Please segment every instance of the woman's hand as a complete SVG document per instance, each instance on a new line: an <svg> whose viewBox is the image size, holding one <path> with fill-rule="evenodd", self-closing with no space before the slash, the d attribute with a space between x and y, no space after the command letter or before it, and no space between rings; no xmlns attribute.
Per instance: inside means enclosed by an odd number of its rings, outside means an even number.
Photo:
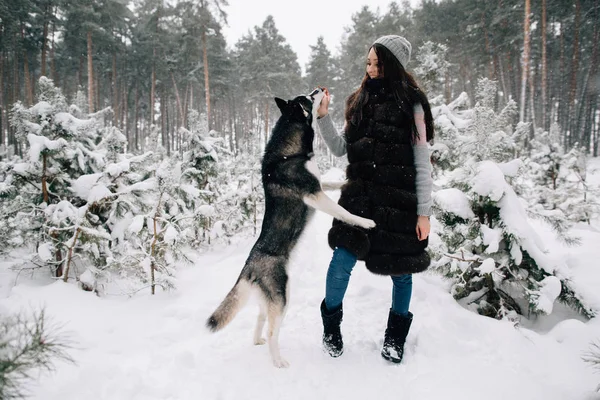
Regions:
<svg viewBox="0 0 600 400"><path fill-rule="evenodd" d="M419 215L417 221L416 230L417 236L419 241L425 240L429 236L430 230L430 224L429 217L427 216L423 216Z"/></svg>
<svg viewBox="0 0 600 400"><path fill-rule="evenodd" d="M329 92L327 88L323 88L324 92L324 96L321 101L319 108L317 110L317 115L320 119L328 114L328 107L330 100L330 96Z"/></svg>

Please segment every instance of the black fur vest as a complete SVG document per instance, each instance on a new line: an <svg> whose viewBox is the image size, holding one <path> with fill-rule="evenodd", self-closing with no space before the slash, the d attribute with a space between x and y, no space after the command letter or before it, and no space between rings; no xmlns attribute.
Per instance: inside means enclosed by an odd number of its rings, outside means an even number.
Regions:
<svg viewBox="0 0 600 400"><path fill-rule="evenodd" d="M367 230L335 220L328 236L329 245L333 248L342 247L356 255L359 260L364 260L367 268L375 274L388 275L399 275L424 271L430 265L430 257L425 250L429 240L419 241L416 234L417 206L414 159L409 119L403 114L391 92L381 85L379 81L369 81L367 86L368 100L362 111L362 119L358 125L348 124L345 131L349 164L346 171L348 182L342 187L339 204L350 212L363 217L373 219L377 225L373 230Z"/></svg>

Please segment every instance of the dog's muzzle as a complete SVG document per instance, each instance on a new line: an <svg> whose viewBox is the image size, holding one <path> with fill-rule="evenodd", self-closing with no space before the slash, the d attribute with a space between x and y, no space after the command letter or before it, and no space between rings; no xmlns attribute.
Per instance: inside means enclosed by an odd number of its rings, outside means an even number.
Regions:
<svg viewBox="0 0 600 400"><path fill-rule="evenodd" d="M315 96L323 92L323 89L321 88L317 88L311 92L308 96L314 101Z"/></svg>

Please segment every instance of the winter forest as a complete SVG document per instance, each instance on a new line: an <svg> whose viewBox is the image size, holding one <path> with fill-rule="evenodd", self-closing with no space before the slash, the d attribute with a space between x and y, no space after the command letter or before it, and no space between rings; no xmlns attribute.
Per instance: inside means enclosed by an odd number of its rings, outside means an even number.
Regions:
<svg viewBox="0 0 600 400"><path fill-rule="evenodd" d="M392 1L385 10L364 5L353 13L335 50L318 37L304 66L270 15L230 47L223 34L229 7L226 0L0 0L0 398L89 399L369 398L438 399L600 399L600 248L600 137L600 0L423 0L417 5ZM416 330L409 337L406 359L397 369L376 361L382 323L371 313L388 308L389 282L358 270L352 278L349 300L363 316L344 316L358 333L347 332L356 349L335 362L320 354L318 309L330 254L326 237L332 218L320 213L310 225L295 260L298 284L282 332L282 348L292 355L291 375L274 374L264 353L251 348L249 337L254 315L248 309L219 337L204 333L204 319L232 285L261 226L264 203L260 166L263 149L280 114L273 97L288 99L322 85L334 93L330 110L338 129L343 126L344 99L357 88L364 74L366 53L375 38L396 33L411 40L413 51L409 69L428 95L437 134L430 146L434 182L430 269L415 279ZM317 133L315 147L323 182L343 183L347 159L333 157ZM396 393L390 382L406 385L406 392ZM358 383L372 378L378 384L370 389Z"/></svg>

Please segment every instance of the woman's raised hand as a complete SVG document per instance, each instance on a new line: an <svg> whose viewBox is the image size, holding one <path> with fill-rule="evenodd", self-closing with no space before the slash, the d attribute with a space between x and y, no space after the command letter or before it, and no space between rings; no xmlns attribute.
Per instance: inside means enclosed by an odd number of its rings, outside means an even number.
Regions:
<svg viewBox="0 0 600 400"><path fill-rule="evenodd" d="M324 92L324 96L321 101L320 105L317 110L317 115L320 119L321 118L328 114L328 106L331 98L329 92L327 88L323 88Z"/></svg>

